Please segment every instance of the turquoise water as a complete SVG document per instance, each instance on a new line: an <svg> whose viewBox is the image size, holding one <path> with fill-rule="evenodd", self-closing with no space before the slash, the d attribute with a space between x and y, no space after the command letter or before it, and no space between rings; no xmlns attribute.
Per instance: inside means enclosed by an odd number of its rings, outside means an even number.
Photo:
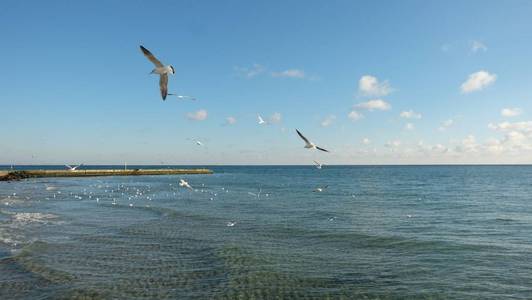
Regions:
<svg viewBox="0 0 532 300"><path fill-rule="evenodd" d="M45 178L6 183L0 181L0 299L45 299L50 298L119 299L293 299L297 298L368 299L426 298L435 299L531 299L532 292L532 166L327 166L320 170L307 166L296 167L213 167L215 175L67 178ZM186 179L195 190L191 191L177 185L180 178ZM312 192L317 186L327 186L323 192Z"/></svg>

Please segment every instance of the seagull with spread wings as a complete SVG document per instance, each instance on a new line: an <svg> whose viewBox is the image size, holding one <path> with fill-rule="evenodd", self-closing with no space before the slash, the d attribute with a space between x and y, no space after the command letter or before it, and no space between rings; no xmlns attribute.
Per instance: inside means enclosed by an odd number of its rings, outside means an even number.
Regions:
<svg viewBox="0 0 532 300"><path fill-rule="evenodd" d="M323 165L324 164L319 162L315 160L314 159L314 163L317 169L322 169Z"/></svg>
<svg viewBox="0 0 532 300"><path fill-rule="evenodd" d="M73 167L67 164L65 166L67 167L69 171L75 171L80 167L84 164L80 164L78 165Z"/></svg>
<svg viewBox="0 0 532 300"><path fill-rule="evenodd" d="M258 120L258 124L261 125L265 124L266 123L262 117L258 114L257 116Z"/></svg>
<svg viewBox="0 0 532 300"><path fill-rule="evenodd" d="M148 50L141 45L140 48L143 53L155 66L155 67L150 74L160 74L160 79L159 83L162 99L165 100L168 94L168 74L175 74L175 70L174 70L173 66L169 65L165 66Z"/></svg>
<svg viewBox="0 0 532 300"><path fill-rule="evenodd" d="M187 188L191 190L193 190L193 189L189 184L188 182L183 179L180 179L179 184L179 186Z"/></svg>
<svg viewBox="0 0 532 300"><path fill-rule="evenodd" d="M326 152L330 152L329 151L323 148L319 147L313 143L308 140L305 136L303 136L301 132L299 132L296 128L296 131L299 136L305 143L305 144L304 148L311 149L315 149Z"/></svg>

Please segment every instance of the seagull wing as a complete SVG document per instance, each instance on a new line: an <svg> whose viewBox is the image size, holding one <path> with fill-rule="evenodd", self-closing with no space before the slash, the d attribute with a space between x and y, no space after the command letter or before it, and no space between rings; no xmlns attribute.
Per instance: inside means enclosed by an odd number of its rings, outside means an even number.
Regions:
<svg viewBox="0 0 532 300"><path fill-rule="evenodd" d="M318 162L314 160L315 161L313 161L316 166L320 166L322 165Z"/></svg>
<svg viewBox="0 0 532 300"><path fill-rule="evenodd" d="M145 56L152 62L155 66L160 68L163 67L163 64L148 50L141 45L140 48Z"/></svg>
<svg viewBox="0 0 532 300"><path fill-rule="evenodd" d="M326 152L330 152L329 151L323 148L319 147L316 146L316 149Z"/></svg>
<svg viewBox="0 0 532 300"><path fill-rule="evenodd" d="M160 82L159 82L162 99L165 100L167 96L168 92L168 75L166 74L161 74L160 77Z"/></svg>
<svg viewBox="0 0 532 300"><path fill-rule="evenodd" d="M259 114L258 117L259 123L264 123L265 122L261 116Z"/></svg>
<svg viewBox="0 0 532 300"><path fill-rule="evenodd" d="M309 140L304 136L296 129L297 134L304 140L306 144L310 144Z"/></svg>

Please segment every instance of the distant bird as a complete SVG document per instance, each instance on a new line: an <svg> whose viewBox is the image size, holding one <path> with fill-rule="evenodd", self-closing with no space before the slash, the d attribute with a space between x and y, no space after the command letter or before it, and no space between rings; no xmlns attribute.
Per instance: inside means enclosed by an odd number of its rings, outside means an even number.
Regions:
<svg viewBox="0 0 532 300"><path fill-rule="evenodd" d="M260 115L257 115L258 119L258 124L261 125L266 123Z"/></svg>
<svg viewBox="0 0 532 300"><path fill-rule="evenodd" d="M180 179L179 184L179 186L184 187L185 187L191 190L194 189L189 185L190 184L183 179Z"/></svg>
<svg viewBox="0 0 532 300"><path fill-rule="evenodd" d="M175 69L170 65L166 66L161 63L152 53L141 45L140 48L145 56L156 66L151 72L150 74L160 74L160 79L159 83L162 99L165 100L168 94L168 74L175 74Z"/></svg>
<svg viewBox="0 0 532 300"><path fill-rule="evenodd" d="M204 146L204 143L201 141L197 139L193 138L187 138L187 140L194 142L196 145L200 146Z"/></svg>
<svg viewBox="0 0 532 300"><path fill-rule="evenodd" d="M317 169L322 169L323 165L323 164L318 162L314 160L314 163Z"/></svg>
<svg viewBox="0 0 532 300"><path fill-rule="evenodd" d="M315 149L320 150L325 152L329 152L329 151L323 148L317 146L313 143L308 140L305 136L303 136L301 132L300 132L296 129L297 134L301 137L300 138L304 140L305 144L305 146L304 147L308 149Z"/></svg>
<svg viewBox="0 0 532 300"><path fill-rule="evenodd" d="M260 188L258 193L248 192L248 194L255 197L260 198L261 192L262 194L262 189Z"/></svg>
<svg viewBox="0 0 532 300"><path fill-rule="evenodd" d="M228 221L230 222L227 222L226 226L231 227L232 227L236 225L236 222L232 221Z"/></svg>
<svg viewBox="0 0 532 300"><path fill-rule="evenodd" d="M83 164L79 164L79 165L73 167L67 164L65 165L69 170L70 171L74 171L78 169L79 167L83 166Z"/></svg>
<svg viewBox="0 0 532 300"><path fill-rule="evenodd" d="M329 187L328 186L328 185L325 186L316 188L314 191L315 192L322 192Z"/></svg>
<svg viewBox="0 0 532 300"><path fill-rule="evenodd" d="M197 100L196 98L191 96L179 95L171 93L166 94L170 96L175 96L176 98L186 100L184 99L189 99L194 101Z"/></svg>

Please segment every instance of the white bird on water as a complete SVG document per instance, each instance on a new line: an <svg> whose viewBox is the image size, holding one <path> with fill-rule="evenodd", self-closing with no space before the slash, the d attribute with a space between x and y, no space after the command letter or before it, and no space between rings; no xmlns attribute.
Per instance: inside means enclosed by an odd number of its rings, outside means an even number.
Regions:
<svg viewBox="0 0 532 300"><path fill-rule="evenodd" d="M143 53L155 66L155 67L150 74L160 74L160 79L159 83L162 99L165 100L168 94L168 74L175 74L175 69L170 65L165 66L148 50L141 45L140 44L140 48Z"/></svg>
<svg viewBox="0 0 532 300"><path fill-rule="evenodd" d="M183 179L180 179L179 184L179 186L189 188L187 189L193 190L193 189L189 184L188 182Z"/></svg>
<svg viewBox="0 0 532 300"><path fill-rule="evenodd" d="M304 136L303 136L301 132L300 132L296 129L297 134L301 137L300 138L304 140L305 144L304 148L311 149L315 149L326 152L330 152L329 151L323 148L319 147L315 144L311 142Z"/></svg>
<svg viewBox="0 0 532 300"><path fill-rule="evenodd" d="M316 188L314 191L315 192L322 192L329 187L328 186L328 185L325 186Z"/></svg>
<svg viewBox="0 0 532 300"><path fill-rule="evenodd" d="M319 162L314 160L314 163L317 169L322 169L323 165L323 164Z"/></svg>
<svg viewBox="0 0 532 300"><path fill-rule="evenodd" d="M258 114L257 116L258 118L258 123L259 125L266 124L266 123L262 117Z"/></svg>
<svg viewBox="0 0 532 300"><path fill-rule="evenodd" d="M64 165L68 168L69 171L74 171L78 169L79 167L83 166L83 164L79 164L79 165L73 167L67 164Z"/></svg>

